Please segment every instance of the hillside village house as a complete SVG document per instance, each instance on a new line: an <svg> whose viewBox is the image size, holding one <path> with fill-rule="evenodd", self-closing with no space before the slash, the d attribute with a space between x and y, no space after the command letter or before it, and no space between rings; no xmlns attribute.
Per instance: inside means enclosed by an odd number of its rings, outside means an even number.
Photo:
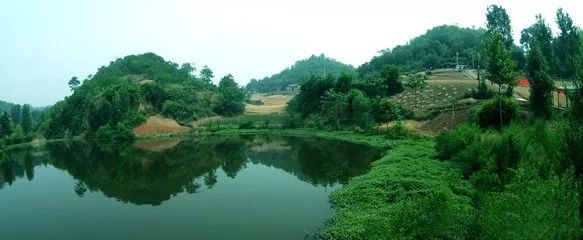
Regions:
<svg viewBox="0 0 583 240"><path fill-rule="evenodd" d="M299 91L300 89L300 85L298 84L291 84L286 87L286 91Z"/></svg>

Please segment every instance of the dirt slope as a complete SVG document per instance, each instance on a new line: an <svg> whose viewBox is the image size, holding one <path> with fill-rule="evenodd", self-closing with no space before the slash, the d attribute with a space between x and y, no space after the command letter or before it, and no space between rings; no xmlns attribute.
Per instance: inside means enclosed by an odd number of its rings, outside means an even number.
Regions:
<svg viewBox="0 0 583 240"><path fill-rule="evenodd" d="M188 131L189 129L188 127L182 126L172 119L163 117L158 115L152 116L148 118L146 122L136 127L133 131L136 136L142 136L151 134L170 133L183 133Z"/></svg>

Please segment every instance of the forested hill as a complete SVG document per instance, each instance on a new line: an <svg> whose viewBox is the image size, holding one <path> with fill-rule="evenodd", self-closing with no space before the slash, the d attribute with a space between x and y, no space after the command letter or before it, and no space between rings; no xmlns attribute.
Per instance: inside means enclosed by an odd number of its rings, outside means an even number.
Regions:
<svg viewBox="0 0 583 240"><path fill-rule="evenodd" d="M358 69L359 75L363 76L368 73L382 70L383 66L388 65L395 65L405 70L421 70L441 68L450 68L455 66L456 62L456 53L459 53L459 60L460 64L471 65L473 61L481 51L483 44L483 29L461 28L457 26L444 25L430 29L424 34L414 38L406 44L397 46L392 49L388 49L381 51L380 55L374 57L368 62L362 65Z"/></svg>
<svg viewBox="0 0 583 240"><path fill-rule="evenodd" d="M286 87L291 84L301 84L313 75L321 76L331 74L337 77L343 72L355 72L355 69L351 66L345 64L322 54L318 56L313 55L306 59L298 61L292 66L284 70L277 74L259 80L253 79L247 84L246 89L250 91L259 92L269 92L285 90Z"/></svg>
<svg viewBox="0 0 583 240"><path fill-rule="evenodd" d="M7 102L0 100L0 113L3 112L10 112L11 109L13 105L12 103Z"/></svg>
<svg viewBox="0 0 583 240"><path fill-rule="evenodd" d="M68 82L73 94L59 102L49 109L41 126L41 130L47 138L63 137L69 135L81 135L112 138L124 138L133 137L132 128L143 122L150 115L161 114L175 119L180 122L185 123L207 116L220 115L230 116L242 113L244 109L244 103L245 93L236 83L231 75L224 76L217 87L211 83L213 72L205 66L196 76L194 67L189 64L178 65L152 53L137 55L132 55L113 61L106 67L102 67L93 75L88 76L82 83L78 78L74 77Z"/></svg>

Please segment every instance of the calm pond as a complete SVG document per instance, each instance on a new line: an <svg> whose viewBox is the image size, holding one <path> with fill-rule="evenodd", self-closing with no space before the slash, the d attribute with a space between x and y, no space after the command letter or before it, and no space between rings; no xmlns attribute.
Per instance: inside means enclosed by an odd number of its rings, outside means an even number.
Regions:
<svg viewBox="0 0 583 240"><path fill-rule="evenodd" d="M38 148L14 149L0 154L0 235L2 239L225 239L301 239L323 226L332 213L328 199L329 193L338 188L350 178L366 172L372 161L380 156L379 150L360 145L317 139L236 137L232 138L210 138L184 141L170 140L151 142L140 142L129 145L114 145L78 142L50 143Z"/></svg>

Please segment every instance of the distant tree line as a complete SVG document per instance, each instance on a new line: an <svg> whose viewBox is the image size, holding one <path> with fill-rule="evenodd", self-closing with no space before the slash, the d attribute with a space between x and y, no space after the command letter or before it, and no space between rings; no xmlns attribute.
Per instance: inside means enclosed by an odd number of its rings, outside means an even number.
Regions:
<svg viewBox="0 0 583 240"><path fill-rule="evenodd" d="M36 134L38 127L38 122L42 114L42 110L34 109L28 104L21 105L17 104L10 104L11 106L10 111L0 111L0 150L4 145L15 144L30 141Z"/></svg>
<svg viewBox="0 0 583 240"><path fill-rule="evenodd" d="M410 114L399 106L392 103L388 98L404 90L399 68L395 66L387 66L380 74L370 75L363 79L357 78L353 73L343 72L338 78L332 75L322 76L312 76L302 85L299 94L294 97L288 105L287 110L292 116L293 122L311 127L338 129L349 127L356 127L362 130L370 129L378 123L382 123L400 119Z"/></svg>

